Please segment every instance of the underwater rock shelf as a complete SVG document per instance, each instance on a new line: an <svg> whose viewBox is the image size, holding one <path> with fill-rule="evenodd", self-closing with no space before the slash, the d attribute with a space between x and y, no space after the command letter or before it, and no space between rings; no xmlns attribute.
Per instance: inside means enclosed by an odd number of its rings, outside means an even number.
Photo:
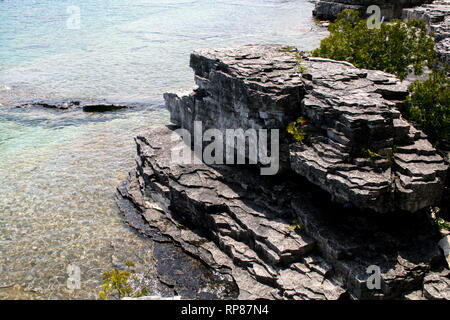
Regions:
<svg viewBox="0 0 450 320"><path fill-rule="evenodd" d="M439 201L447 167L420 131L415 129L402 119L395 105L407 95L406 87L393 76L382 72L357 69L348 63L319 59L303 59L301 73L294 53L279 45L251 45L242 47L201 50L193 53L190 58L198 88L184 95L169 93L164 95L175 126L153 128L135 138L137 146L136 168L117 190L117 202L126 221L143 234L178 246L188 255L197 259L220 279L233 282L239 299L364 299L421 298L445 298L449 291L435 292L447 274L439 270L444 260L438 248L439 231L426 214L419 209ZM280 157L284 163L279 175L263 177L256 166L192 163L179 163L172 160L172 152L184 143L174 129L181 127L194 132L194 121L202 121L204 131L215 127L220 133L228 129L280 129ZM289 143L286 125L301 116L306 120L307 139L302 143ZM379 288L370 287L372 273L367 270L374 267L379 268L381 278ZM373 158L363 158L359 152L363 146L381 154ZM192 159L195 153L190 146L185 146Z"/></svg>

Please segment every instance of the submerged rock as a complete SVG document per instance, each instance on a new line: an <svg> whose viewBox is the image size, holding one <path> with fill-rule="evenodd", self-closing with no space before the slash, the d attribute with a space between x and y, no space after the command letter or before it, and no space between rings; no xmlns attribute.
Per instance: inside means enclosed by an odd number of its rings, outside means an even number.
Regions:
<svg viewBox="0 0 450 320"><path fill-rule="evenodd" d="M279 45L251 45L239 47L198 50L191 55L191 66L194 70L197 89L186 94L165 93L166 105L171 115L171 121L193 133L195 121L202 121L203 130L214 128L225 134L226 129L280 129L280 164L283 169L291 169L330 193L336 201L344 203L350 202L360 208L383 212L400 210L414 212L439 202L441 197L446 174L447 166L428 141L424 133L417 130L402 118L396 106L408 95L407 83L402 83L394 76L383 72L359 69L348 63L319 58L303 58L302 66L307 70L301 73L294 52ZM290 143L286 130L287 124L301 116L306 120L305 130L307 137L304 143ZM248 144L244 152L248 156Z"/></svg>
<svg viewBox="0 0 450 320"><path fill-rule="evenodd" d="M305 180L276 177L263 177L252 169L241 166L194 164L176 164L171 159L171 152L181 142L181 138L165 127L157 127L136 138L138 155L136 170L131 172L127 182L118 189L118 202L125 219L145 234L156 233L176 244L191 256L195 257L221 277L231 277L238 287L240 299L268 298L273 299L335 299L350 297L362 299L399 297L405 292L420 288L422 279L439 257L437 245L439 233L425 216L420 214L410 214L407 219L402 215L384 220L372 215L361 215L361 212L334 205L328 201L322 191L313 187ZM370 273L366 270L371 266L379 267L381 279L379 289L369 289ZM144 223L135 223L140 218Z"/></svg>
<svg viewBox="0 0 450 320"><path fill-rule="evenodd" d="M74 110L81 108L84 112L101 112L114 111L122 109L131 108L135 107L137 105L125 104L110 103L103 101L98 101L100 102L93 101L67 100L59 100L55 101L51 100L37 100L17 106L17 108L21 108L23 109L35 107L39 107L52 109L59 110L63 111Z"/></svg>

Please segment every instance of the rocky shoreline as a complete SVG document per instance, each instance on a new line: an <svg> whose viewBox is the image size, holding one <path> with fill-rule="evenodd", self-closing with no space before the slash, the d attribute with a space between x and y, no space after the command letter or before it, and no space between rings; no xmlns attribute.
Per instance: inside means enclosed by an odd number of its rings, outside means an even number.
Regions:
<svg viewBox="0 0 450 320"><path fill-rule="evenodd" d="M348 9L359 11L361 16L367 16L366 9L372 5L376 5L380 7L381 11L381 16L384 16L386 21L388 21L394 18L402 18L402 10L405 8L409 8L421 5L426 1L422 0L402 0L398 1L382 0L319 0L315 2L315 7L313 14L317 19L324 20L334 20L340 12L346 9Z"/></svg>
<svg viewBox="0 0 450 320"><path fill-rule="evenodd" d="M176 127L156 127L137 137L137 166L117 191L117 201L126 222L143 234L159 241L172 243L205 266L219 279L226 279L235 285L238 299L272 299L448 299L450 294L449 274L444 257L437 246L442 235L424 208L438 203L443 187L447 166L427 141L425 135L403 120L395 107L407 92L394 76L381 72L358 69L346 63L320 59L303 60L302 65L307 70L301 73L294 53L279 45L251 45L241 47L200 50L190 56L198 88L187 94L165 94L166 105L175 124L192 132L196 121L202 121L205 130L214 128L223 133L227 128L258 129L280 129L280 158L283 170L276 176L261 176L257 166L194 163L183 164L172 161L172 151L182 143L181 137L173 134ZM306 118L308 138L304 144L290 142L285 130L287 123L301 115ZM377 159L363 159L354 152L364 144L375 150L389 149L396 144L395 151ZM380 271L379 286L371 287L371 269ZM191 157L195 154L190 144L187 148Z"/></svg>
<svg viewBox="0 0 450 320"><path fill-rule="evenodd" d="M381 11L381 17L384 17L384 21L388 21L394 18L408 20L417 18L426 22L428 27L429 33L433 35L436 43L436 49L440 63L445 63L450 64L450 0L436 0L431 4L427 4L422 0L407 0L399 1L377 0L320 0L316 2L313 14L314 17L321 20L335 20L340 12L346 9L351 9L360 12L360 16L365 17L370 16L366 11L369 6L376 5L380 7Z"/></svg>

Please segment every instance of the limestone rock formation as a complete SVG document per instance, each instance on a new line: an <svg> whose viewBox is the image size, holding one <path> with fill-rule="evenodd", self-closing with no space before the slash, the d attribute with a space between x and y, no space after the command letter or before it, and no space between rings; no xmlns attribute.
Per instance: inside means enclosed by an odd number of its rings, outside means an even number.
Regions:
<svg viewBox="0 0 450 320"><path fill-rule="evenodd" d="M403 19L409 20L417 18L426 22L430 33L434 37L436 44L436 49L439 58L442 63L446 63L450 65L450 1L446 0L447 1L434 1L433 4L425 4L419 7L411 8L403 10Z"/></svg>
<svg viewBox="0 0 450 320"><path fill-rule="evenodd" d="M402 9L419 5L423 3L423 0L398 0L394 1L388 0L318 0L315 5L315 8L312 14L317 18L323 20L334 20L340 12L346 9L358 10L362 16L367 16L366 11L369 6L374 5L378 5L381 10L381 15L385 17L385 20L390 20L393 18L400 18L402 15Z"/></svg>
<svg viewBox="0 0 450 320"><path fill-rule="evenodd" d="M294 51L278 45L251 45L242 47L200 50L192 54L191 61L198 89L182 95L164 94L173 123L193 133L195 120L202 121L202 130L215 128L222 134L227 129L277 129L281 130L280 156L286 160L286 170L276 176L263 176L252 166L217 164L207 164L201 161L187 163L174 161L174 152L179 152L181 144L191 161L198 158L193 144L186 145L174 127L156 127L136 137L137 150L136 167L117 191L117 202L127 223L159 243L173 243L191 257L199 260L218 281L209 282L215 289L213 297L248 299L384 299L395 298L416 299L446 299L449 286L447 272L439 270L444 261L437 246L441 234L429 217L418 210L438 201L447 167L423 134L402 119L396 107L407 94L406 87L393 76L382 72L357 69L349 63L317 58L302 58L302 73ZM305 119L304 129L307 135L303 143L291 141L286 133L287 124L301 116ZM177 286L182 280L178 274L173 280L163 280ZM351 201L355 206L335 204L330 198L346 203ZM395 210L395 215L382 213Z"/></svg>
<svg viewBox="0 0 450 320"><path fill-rule="evenodd" d="M185 95L165 94L166 105L170 112L172 122L192 132L195 120L202 121L204 130L214 128L223 132L227 129L280 129L280 159L283 168L289 168L330 193L339 202L350 202L360 208L384 212L399 210L414 212L438 202L441 196L447 168L443 160L427 140L425 135L413 127L403 119L395 106L408 95L407 86L392 75L383 72L357 69L349 63L317 58L303 58L302 65L307 71L300 72L295 53L279 45L251 45L239 47L201 50L191 54L191 66L194 70L197 89ZM305 117L307 138L305 144L295 143L290 144L286 130L287 124L301 116Z"/></svg>
<svg viewBox="0 0 450 320"><path fill-rule="evenodd" d="M181 142L181 138L173 139L174 132L166 127L156 127L136 138L138 156L136 170L131 172L127 181L118 188L118 204L127 222L145 235L160 237L158 241L170 241L178 245L191 256L195 257L221 277L234 280L238 288L240 299L266 298L271 299L335 299L344 298L373 299L400 297L403 293L422 288L422 278L440 258L437 244L439 233L423 214L409 214L407 219L400 214L385 221L374 215L363 215L358 211L347 209L329 202L324 192L304 180L293 177L265 177L250 168L238 166L195 164L180 164L171 160L171 152ZM367 271L371 266L379 269L380 280L378 289L370 286L372 272Z"/></svg>
<svg viewBox="0 0 450 320"><path fill-rule="evenodd" d="M413 212L440 201L446 174L447 166L423 134L407 123L396 108L396 104L407 95L407 86L393 76L380 71L361 70L341 63L313 59L302 63L306 70L304 74L307 91L301 105L301 111L308 123L305 129L308 133L308 142L304 144L292 144L291 149L291 165L293 170L330 192L337 201L350 202L361 208L368 208L381 212L400 210Z"/></svg>

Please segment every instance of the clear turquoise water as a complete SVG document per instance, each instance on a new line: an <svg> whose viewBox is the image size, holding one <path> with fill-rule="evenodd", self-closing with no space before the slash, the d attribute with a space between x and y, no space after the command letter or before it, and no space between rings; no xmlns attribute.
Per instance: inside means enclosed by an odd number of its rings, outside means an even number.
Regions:
<svg viewBox="0 0 450 320"><path fill-rule="evenodd" d="M282 1L258 0L199 1L177 0L86 0L82 1L18 0L0 0L0 264L0 298L54 299L69 298L96 298L101 282L101 269L123 264L127 260L138 262L138 269L144 273L151 269L151 243L142 239L122 223L113 196L115 188L134 165L135 146L132 138L152 125L168 123L168 113L161 108L163 92L193 87L193 75L188 65L190 51L197 48L254 43L286 43L307 50L316 47L327 32L316 26L311 18L312 4L305 0ZM141 102L146 106L130 111L101 114L89 114L78 111L64 113L48 110L22 110L11 107L21 102L42 98L51 99L65 98ZM82 275L81 289L72 292L67 289L67 264L80 265ZM69 5L80 6L81 29L68 29L65 24L69 16L66 10ZM159 294L156 288L151 294Z"/></svg>

